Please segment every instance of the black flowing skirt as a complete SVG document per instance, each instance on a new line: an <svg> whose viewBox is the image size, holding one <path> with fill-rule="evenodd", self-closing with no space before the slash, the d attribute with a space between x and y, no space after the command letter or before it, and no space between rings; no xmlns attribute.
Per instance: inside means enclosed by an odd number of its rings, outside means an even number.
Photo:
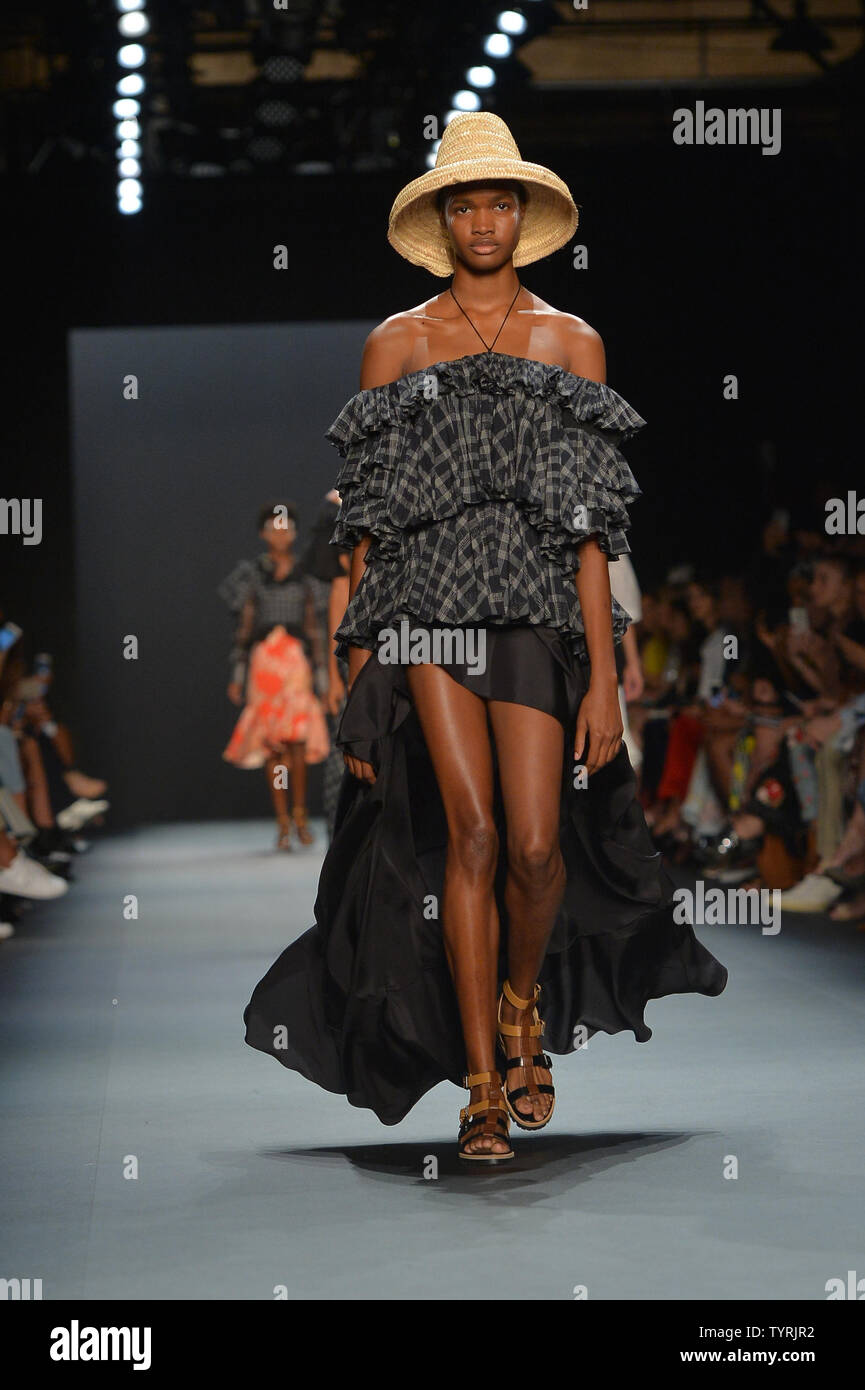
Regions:
<svg viewBox="0 0 865 1390"><path fill-rule="evenodd" d="M460 1087L467 1065L456 997L445 954L437 905L442 903L447 834L443 803L402 665L382 665L373 653L354 683L334 737L342 750L372 763L377 775L372 785L344 772L330 847L323 862L314 909L315 924L282 953L255 989L244 1013L247 1043L356 1106L371 1109L384 1124L397 1124L427 1091L445 1079ZM455 679L481 696L537 707L561 720L565 733L560 799L560 842L568 880L539 976L545 1047L552 1054L570 1054L597 1032L631 1031L640 1043L652 1037L643 1015L648 1000L678 993L721 994L728 972L696 938L646 827L627 748L575 789L574 748L578 708L588 686L590 668L574 656L554 628L486 627L486 671L477 676L464 663L441 663ZM495 888L500 924L499 982L507 975L506 828L493 739L495 778L494 815L501 842Z"/></svg>

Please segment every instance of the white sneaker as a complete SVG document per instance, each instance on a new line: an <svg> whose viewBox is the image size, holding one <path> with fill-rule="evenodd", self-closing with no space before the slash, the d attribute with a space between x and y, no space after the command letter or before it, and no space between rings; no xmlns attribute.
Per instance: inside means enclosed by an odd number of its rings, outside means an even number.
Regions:
<svg viewBox="0 0 865 1390"><path fill-rule="evenodd" d="M810 913L820 913L826 911L842 894L844 890L825 875L810 872L796 885L791 889L783 891L781 895L781 906L783 911Z"/></svg>
<svg viewBox="0 0 865 1390"><path fill-rule="evenodd" d="M14 928L11 924L4 922L0 922L0 940L8 939L10 937L14 934Z"/></svg>
<svg viewBox="0 0 865 1390"><path fill-rule="evenodd" d="M11 864L6 868L0 869L0 892L32 899L51 899L64 895L68 890L68 883L57 875L52 873L27 855L20 848Z"/></svg>
<svg viewBox="0 0 865 1390"><path fill-rule="evenodd" d="M65 831L74 833L81 829L90 821L108 810L110 803L104 799L94 800L79 798L57 814L56 819L58 826Z"/></svg>

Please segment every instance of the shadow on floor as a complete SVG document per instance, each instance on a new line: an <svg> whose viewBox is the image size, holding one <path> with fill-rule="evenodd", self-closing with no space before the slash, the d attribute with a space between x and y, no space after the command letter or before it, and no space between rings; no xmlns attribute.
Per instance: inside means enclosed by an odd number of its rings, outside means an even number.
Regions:
<svg viewBox="0 0 865 1390"><path fill-rule="evenodd" d="M632 1162L648 1153L685 1143L698 1136L691 1132L628 1133L568 1135L521 1135L512 1131L511 1142L516 1157L491 1169L463 1162L457 1155L456 1138L448 1142L375 1144L263 1151L262 1156L285 1162L306 1162L337 1166L347 1162L373 1178L426 1184L435 1181L444 1184L450 1192L477 1192L479 1183L490 1193L513 1192L516 1184L535 1189L542 1183L544 1196L566 1189L624 1163Z"/></svg>

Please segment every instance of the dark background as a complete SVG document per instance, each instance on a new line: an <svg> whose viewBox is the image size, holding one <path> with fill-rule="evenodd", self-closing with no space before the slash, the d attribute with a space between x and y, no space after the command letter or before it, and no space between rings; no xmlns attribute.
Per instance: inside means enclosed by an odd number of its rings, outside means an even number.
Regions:
<svg viewBox="0 0 865 1390"><path fill-rule="evenodd" d="M240 558L253 557L264 549L257 535L257 509L271 499L290 497L309 524L335 479L340 457L321 434L356 388L357 363L369 325L296 325L192 327L75 331L70 344L76 558L79 733L122 776L116 777L112 813L124 819L159 820L169 807L172 818L195 819L262 813L263 774L231 767L219 758L239 711L226 699L233 620L216 587ZM124 400L121 383L129 372L138 377L139 400ZM139 639L138 660L122 657L127 633ZM310 793L320 794L321 764L309 768Z"/></svg>
<svg viewBox="0 0 865 1390"><path fill-rule="evenodd" d="M218 761L234 715L224 695L229 625L214 583L257 544L251 517L271 493L287 493L301 503L304 532L333 477L337 455L321 437L342 404L357 388L361 344L371 325L440 291L447 285L401 259L385 241L387 214L396 191L419 170L297 178L154 180L140 215L116 215L111 181L90 167L49 179L7 176L4 227L7 350L3 495L44 498L44 540L35 548L6 537L0 607L26 629L24 651L52 650L60 667L55 702L80 733L82 767L111 780L121 821L265 812L264 785ZM784 124L781 154L763 157L758 148L679 148L672 144L672 112L707 95L699 88L631 94L628 144L591 139L573 99L549 102L529 120L504 109L524 156L557 169L584 210L576 240L589 246L589 270L574 271L567 250L518 272L527 288L594 325L606 342L609 381L649 422L628 453L644 495L633 509L632 554L644 588L681 560L719 571L746 566L771 506L792 504L794 523L821 529L824 499L862 483L860 436L863 219L861 89L849 64L846 73L805 86L711 92L713 105L781 106ZM75 361L79 549L75 549L70 400L71 361ZM117 633L143 633L141 662L123 662ZM138 369L142 401L123 403L119 379ZM721 383L728 372L739 377L739 401L724 402ZM273 270L273 246L290 247L291 269Z"/></svg>

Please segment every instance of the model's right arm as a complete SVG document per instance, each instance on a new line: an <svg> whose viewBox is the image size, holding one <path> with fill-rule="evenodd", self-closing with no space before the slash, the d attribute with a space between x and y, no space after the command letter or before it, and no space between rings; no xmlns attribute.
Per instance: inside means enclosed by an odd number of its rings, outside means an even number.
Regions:
<svg viewBox="0 0 865 1390"><path fill-rule="evenodd" d="M233 642L230 658L231 670L231 678L227 694L234 704L239 705L243 704L248 670L251 641L256 619L256 603L251 595L244 602L240 610L235 626Z"/></svg>
<svg viewBox="0 0 865 1390"><path fill-rule="evenodd" d="M360 390L370 390L393 382L403 375L411 348L411 319L399 313L384 321L370 333L365 343L361 364ZM365 558L371 537L366 533L354 548L351 557L349 588L349 602L353 597L366 569ZM367 648L349 647L348 666L350 691L358 674L372 654Z"/></svg>

